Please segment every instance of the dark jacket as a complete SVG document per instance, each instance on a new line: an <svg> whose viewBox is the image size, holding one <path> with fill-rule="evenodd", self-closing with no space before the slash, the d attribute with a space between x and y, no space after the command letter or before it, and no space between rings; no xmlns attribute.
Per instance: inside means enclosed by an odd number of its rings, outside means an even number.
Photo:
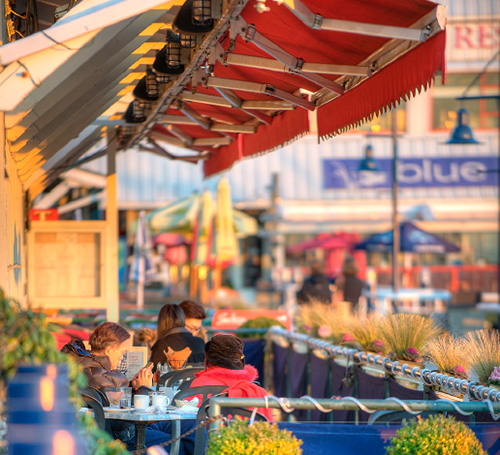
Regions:
<svg viewBox="0 0 500 455"><path fill-rule="evenodd" d="M124 387L129 387L129 379L120 371L111 369L110 361L107 356L94 355L86 350L82 342L72 341L64 346L60 351L72 355L83 368L88 380L89 386L103 391L107 388Z"/></svg>
<svg viewBox="0 0 500 455"><path fill-rule="evenodd" d="M355 275L341 275L335 280L335 284L342 296L342 301L349 302L351 303L351 310L354 311L358 310L359 299L362 293L364 286L364 282Z"/></svg>
<svg viewBox="0 0 500 455"><path fill-rule="evenodd" d="M330 283L329 279L325 276L321 274L314 274L305 280L302 288L297 294L297 299L299 304L304 304L309 303L309 299L315 299L322 302L322 303L329 304L331 303L332 293L330 287Z"/></svg>
<svg viewBox="0 0 500 455"><path fill-rule="evenodd" d="M199 337L195 337L185 328L178 327L169 330L165 335L156 341L151 350L151 360L155 366L159 363L165 364L167 361L166 357L163 351L168 351L168 347L171 347L175 351L179 351L189 347L192 351L190 356L187 360L187 363L203 363L205 358L204 351L204 340Z"/></svg>

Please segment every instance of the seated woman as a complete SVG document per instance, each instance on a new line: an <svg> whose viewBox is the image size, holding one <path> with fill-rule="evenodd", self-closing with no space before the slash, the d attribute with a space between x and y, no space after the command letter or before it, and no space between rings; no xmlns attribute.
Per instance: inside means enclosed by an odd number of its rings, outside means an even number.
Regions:
<svg viewBox="0 0 500 455"><path fill-rule="evenodd" d="M161 309L158 317L157 328L158 338L151 350L151 361L155 366L159 363L166 364L168 360L165 354L170 348L174 351L181 351L187 347L192 351L186 363L200 363L204 361L204 354L203 349L204 343L201 338L193 336L185 327L185 316L181 306L174 304L166 304Z"/></svg>
<svg viewBox="0 0 500 455"><path fill-rule="evenodd" d="M236 398L261 398L267 395L266 390L254 383L258 376L257 370L252 365L245 365L245 361L243 351L243 342L238 338L233 335L222 335L215 336L205 344L205 370L195 374L196 378L192 381L191 387L214 385L228 385L226 391L229 397ZM272 421L272 410L269 408L258 408L258 411Z"/></svg>
<svg viewBox="0 0 500 455"><path fill-rule="evenodd" d="M74 341L64 346L61 351L71 355L81 364L88 379L89 386L102 391L113 390L117 387L132 387L134 393L147 395L151 388L153 375L150 368L142 368L130 382L124 374L116 369L120 363L124 354L131 346L131 337L127 330L116 323L106 322L95 329L89 339L91 352L86 351L82 343ZM114 437L126 443L129 450L135 449L135 426L131 423L116 420L111 422L111 431ZM146 436L146 446L156 445L171 439L170 422L158 422L147 427ZM194 442L181 440L181 453L192 453ZM182 427L183 431L190 428Z"/></svg>

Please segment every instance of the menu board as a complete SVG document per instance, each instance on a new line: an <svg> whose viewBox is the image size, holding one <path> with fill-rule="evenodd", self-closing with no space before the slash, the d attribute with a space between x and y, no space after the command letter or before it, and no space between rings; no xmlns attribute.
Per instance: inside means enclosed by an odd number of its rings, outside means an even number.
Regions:
<svg viewBox="0 0 500 455"><path fill-rule="evenodd" d="M125 353L124 358L120 364L118 368L121 371L126 375L129 380L132 380L136 373L146 365L148 358L148 348L144 346L133 346L130 350Z"/></svg>

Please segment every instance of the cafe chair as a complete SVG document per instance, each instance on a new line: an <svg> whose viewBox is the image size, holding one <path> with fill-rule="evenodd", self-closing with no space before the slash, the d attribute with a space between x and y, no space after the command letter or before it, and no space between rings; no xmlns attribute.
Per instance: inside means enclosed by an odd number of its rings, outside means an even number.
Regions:
<svg viewBox="0 0 500 455"><path fill-rule="evenodd" d="M172 377L176 376L175 380L179 380L178 379L177 375L183 372L185 372L186 377L180 376L183 380L190 378L194 379L194 373L199 372L204 370L204 366L194 367L188 366L188 367L178 370L171 371L163 375L158 379L157 383L157 387L167 386L168 387L172 387Z"/></svg>
<svg viewBox="0 0 500 455"><path fill-rule="evenodd" d="M234 407L221 407L221 414L229 419L233 419L236 415L250 420L253 414L253 409ZM205 453L207 434L206 427L201 427L196 431L195 438L195 446L193 455L202 455ZM203 420L207 419L210 402L211 397L203 402L197 414L197 425ZM262 421L269 422L268 418L264 415L258 412L256 412L254 416L254 421ZM227 393L220 393L216 396L227 396ZM194 386L191 390L196 388Z"/></svg>
<svg viewBox="0 0 500 455"><path fill-rule="evenodd" d="M218 395L229 387L225 385L213 385L211 386L205 386L191 387L185 390L181 390L174 396L173 401L174 405L179 399L181 401L185 398L192 397L196 395L202 395L201 403L204 403L209 398L214 395Z"/></svg>
<svg viewBox="0 0 500 455"><path fill-rule="evenodd" d="M177 381L183 381L179 388L182 390L186 388L191 381L195 379L195 374L204 370L204 367L194 367L192 368L187 368L179 370L174 371L172 375L165 380L164 385L168 387L172 387Z"/></svg>
<svg viewBox="0 0 500 455"><path fill-rule="evenodd" d="M91 387L87 387L80 390L81 396L86 406L92 410L94 415L94 418L99 429L104 430L110 432L104 414L103 403L100 391ZM107 403L107 398L105 397Z"/></svg>

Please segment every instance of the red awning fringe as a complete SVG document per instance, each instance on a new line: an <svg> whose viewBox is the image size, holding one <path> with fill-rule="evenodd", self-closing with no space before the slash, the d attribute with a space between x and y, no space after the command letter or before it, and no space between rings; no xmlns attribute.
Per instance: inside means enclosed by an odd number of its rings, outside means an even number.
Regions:
<svg viewBox="0 0 500 455"><path fill-rule="evenodd" d="M434 80L436 72L440 70L444 77L445 67L444 57L445 45L445 32L442 32L420 45L360 84L351 91L323 106L318 111L318 134L322 141L354 128L373 118L373 113L382 114L398 105L403 100L408 99L410 94L414 96L424 90L428 89Z"/></svg>

